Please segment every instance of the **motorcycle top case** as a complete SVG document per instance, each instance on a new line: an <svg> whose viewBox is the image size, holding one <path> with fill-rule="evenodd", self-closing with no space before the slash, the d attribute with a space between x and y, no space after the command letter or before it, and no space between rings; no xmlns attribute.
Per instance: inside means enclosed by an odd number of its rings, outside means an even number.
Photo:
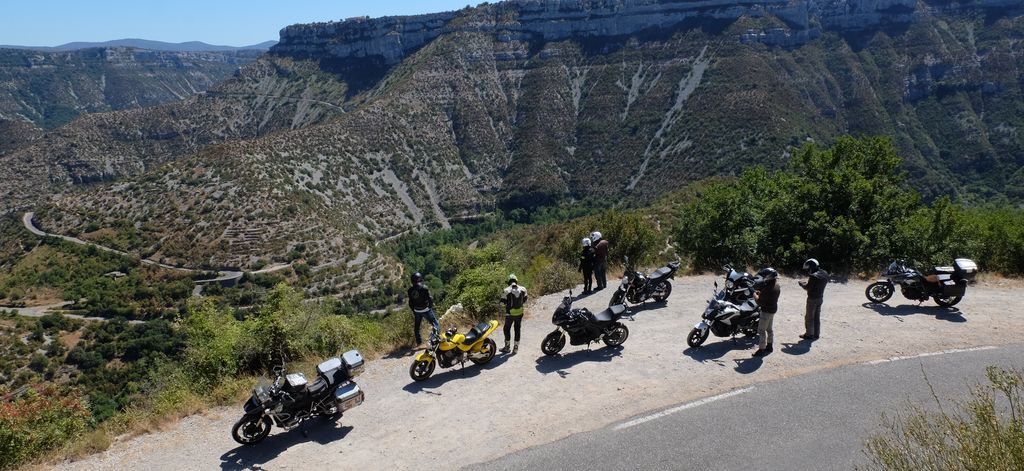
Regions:
<svg viewBox="0 0 1024 471"><path fill-rule="evenodd" d="M353 377L362 371L364 364L364 360L360 352L354 349L346 352L342 355L341 359L349 373L349 375Z"/></svg>
<svg viewBox="0 0 1024 471"><path fill-rule="evenodd" d="M961 258L954 261L954 273L960 278L968 280L973 280L978 272L978 268L976 263L969 259Z"/></svg>

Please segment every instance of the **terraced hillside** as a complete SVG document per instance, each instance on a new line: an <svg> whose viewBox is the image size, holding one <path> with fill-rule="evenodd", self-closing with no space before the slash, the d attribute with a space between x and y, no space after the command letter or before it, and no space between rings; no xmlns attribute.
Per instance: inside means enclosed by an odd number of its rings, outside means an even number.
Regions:
<svg viewBox="0 0 1024 471"><path fill-rule="evenodd" d="M926 195L1024 198L1024 152L1018 131L1024 123L1022 85L1024 18L1012 2L795 2L768 1L715 6L704 2L584 2L574 5L523 1L481 6L444 14L287 27L270 53L212 91L179 104L84 117L4 157L3 171L46 178L9 192L9 200L32 201L37 188L73 190L40 212L42 226L58 232L79 233L99 227L133 235L140 253L187 264L245 266L261 258L284 258L301 243L308 256L358 274L361 267L379 269L387 258L379 254L360 264L347 265L374 252L372 243L408 231L436 227L498 207L525 207L570 202L598 205L645 203L688 182L714 175L733 174L750 165L783 166L792 147L809 140L825 143L846 133L894 135L913 181ZM78 185L122 178L118 183Z"/></svg>

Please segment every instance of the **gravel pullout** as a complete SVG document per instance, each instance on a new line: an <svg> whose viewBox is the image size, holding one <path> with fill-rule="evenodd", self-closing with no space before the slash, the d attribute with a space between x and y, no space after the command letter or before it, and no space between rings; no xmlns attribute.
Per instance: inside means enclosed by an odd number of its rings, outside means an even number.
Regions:
<svg viewBox="0 0 1024 471"><path fill-rule="evenodd" d="M822 338L811 344L797 338L803 330L804 293L792 279L781 279L782 295L775 323L775 352L761 363L749 360L753 350L751 342L710 337L700 350L687 349L684 337L699 319L717 277L708 275L676 279L669 303L635 308L635 321L625 321L631 333L621 349L567 345L560 356L544 357L539 348L542 337L552 330L550 315L564 294L544 296L529 306L518 356L498 355L490 365L438 370L426 383L415 383L407 376L412 352L402 352L370 362L358 382L366 393L366 403L347 414L338 425L313 420L290 433L276 429L261 445L240 448L230 437L230 427L241 414L241 406L215 409L203 415L189 417L168 428L113 444L108 451L56 468L83 470L277 469L418 469L485 462L515 451L614 423L663 407L725 392L734 388L841 365L956 348L1006 344L1017 341L1024 328L1024 314L1013 309L1022 283L994 279L971 286L959 309L942 309L929 302L920 306L897 295L885 306L865 305L865 282L834 283L828 287L822 318ZM593 310L604 308L614 289L610 288L576 302Z"/></svg>

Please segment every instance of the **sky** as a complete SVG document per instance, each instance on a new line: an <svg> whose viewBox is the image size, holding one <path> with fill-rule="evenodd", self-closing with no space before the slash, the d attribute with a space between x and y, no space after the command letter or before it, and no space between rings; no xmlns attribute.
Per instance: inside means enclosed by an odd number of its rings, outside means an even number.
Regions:
<svg viewBox="0 0 1024 471"><path fill-rule="evenodd" d="M136 38L169 42L200 41L216 45L243 46L278 39L280 29L291 24L329 21L364 15L372 17L429 13L459 9L469 4L475 5L483 0L358 0L158 0L4 0L0 10L0 44L30 46L53 46L78 41L97 42L117 39Z"/></svg>

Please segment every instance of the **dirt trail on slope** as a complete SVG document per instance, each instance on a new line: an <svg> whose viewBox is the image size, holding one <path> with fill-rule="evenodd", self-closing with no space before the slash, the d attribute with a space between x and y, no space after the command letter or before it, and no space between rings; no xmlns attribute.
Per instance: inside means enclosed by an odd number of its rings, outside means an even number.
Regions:
<svg viewBox="0 0 1024 471"><path fill-rule="evenodd" d="M366 403L347 414L338 425L313 420L290 433L277 429L260 445L240 448L230 437L230 427L241 414L241 405L183 419L171 428L116 443L107 451L77 462L59 464L58 469L95 470L268 469L416 469L483 462L523 448L551 442L574 433L595 429L659 408L723 392L741 386L864 361L952 349L1019 342L1019 332L1024 331L1024 313L1013 308L1022 283L992 279L969 288L965 300L954 309L938 308L931 301L920 306L897 295L884 306L865 305L865 281L830 284L822 314L822 338L814 343L802 342L804 293L793 279L781 279L782 295L775 323L775 352L762 361L749 358L754 349L750 341L710 337L701 349L688 349L684 339L703 311L715 277L709 275L676 279L669 303L634 308L635 321L624 320L631 333L621 349L567 345L560 356L544 357L538 345L552 328L549 317L564 294L544 296L532 304L523 323L523 340L518 356L498 355L489 365L437 370L429 381L415 384L407 375L412 351L370 362L357 380L366 393ZM575 306L598 310L606 306L613 288L579 300Z"/></svg>

